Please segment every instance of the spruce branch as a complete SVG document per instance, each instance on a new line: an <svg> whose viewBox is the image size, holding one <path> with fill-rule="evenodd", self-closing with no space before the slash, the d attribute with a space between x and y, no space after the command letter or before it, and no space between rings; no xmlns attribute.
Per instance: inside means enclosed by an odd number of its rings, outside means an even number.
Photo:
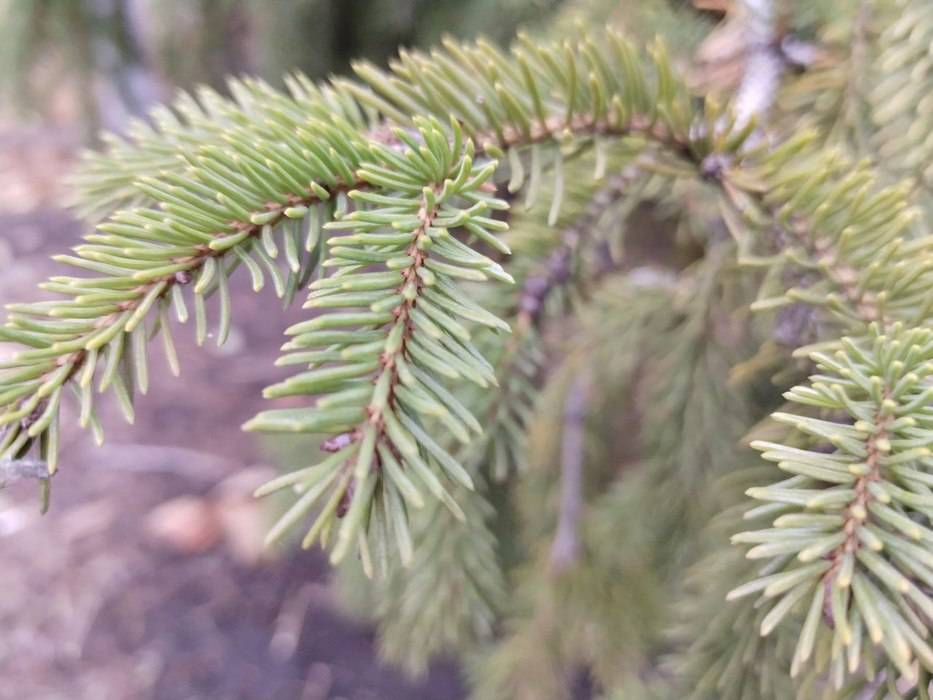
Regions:
<svg viewBox="0 0 933 700"><path fill-rule="evenodd" d="M869 167L815 147L813 134L753 145L753 121L690 98L659 45L647 59L612 31L583 41L540 44L522 36L511 50L449 41L433 53L404 52L385 70L358 63L358 79L317 84L295 77L288 96L253 81L233 82L233 101L208 92L176 102L175 110L83 171L82 209L97 218L132 203L105 220L65 262L92 275L54 278L43 287L67 299L12 306L0 338L27 346L3 366L0 384L0 456L24 465L35 442L50 474L58 467L59 415L67 385L77 392L81 423L96 428L93 387L112 389L131 420L134 397L149 386L147 341L160 333L176 370L168 310L184 320L189 288L200 341L207 337L205 297L220 295L219 342L232 323L228 276L242 265L258 290L269 276L286 302L308 285L309 319L292 327L280 363L301 368L265 394L296 402L258 415L248 429L316 433L324 437L318 463L271 481L260 493L289 489L297 498L269 535L274 540L315 510L304 542L331 545L334 561L357 549L367 572L379 569L401 576L393 561L425 568L401 591L410 610L396 620L451 648L491 634L505 579L495 552L488 502L468 489L486 480L486 457L499 477L520 461L540 382L542 323L550 300L615 270L578 262L606 242L591 234L631 180L605 153L626 150L633 178L661 172L716 203L736 246L704 231L702 261L682 273L688 284L651 294L630 277L617 325L598 318L582 339L602 351L591 390L604 403L618 387L631 388L648 352L651 433L645 442L646 484L664 493L643 562L668 574L684 552L661 546L672 532L683 551L694 513L683 505L718 470L735 463L736 426L754 418L744 395L725 385L731 355L714 327L727 302L717 296L736 260L765 272L756 311L806 304L820 310L817 344L796 350L822 372L787 395L807 409L774 414L805 437L757 445L792 478L748 492L766 504L752 513L775 523L736 537L767 563L735 596L761 594L717 615L689 665L692 678L707 664L696 697L724 695L722 679L738 679L740 697L780 697L791 684L771 677L788 656L805 692L820 686L826 672L840 689L863 669L873 682L922 684L933 657L926 639L932 622L927 425L931 344L927 330L933 300L933 238L914 236L907 187L879 188ZM614 611L590 606L592 596L630 566L582 544L597 524L581 513L582 419L571 410L565 429L564 498L550 562L577 560L543 595L527 595L581 621L563 638L559 616L518 623L504 656L592 663L607 680L613 665L587 645L593 620ZM513 280L505 267L503 189L533 205L544 191L548 238L542 266L511 266L523 283L518 291L484 299L480 282ZM449 630L437 608L414 612L426 587L463 594ZM575 202L573 160L591 152L597 166ZM881 112L897 116L925 104L913 90ZM580 649L533 650L541 635L578 642ZM928 30L896 28L914 55ZM745 664L746 649L774 651L774 663ZM444 561L431 547L475 541ZM426 655L411 654L409 665L423 665ZM761 642L755 629L778 635Z"/></svg>
<svg viewBox="0 0 933 700"><path fill-rule="evenodd" d="M916 202L924 207L928 214L933 211L933 147L929 137L929 95L933 86L933 69L927 59L933 35L933 6L927 3L898 0L890 4L890 14L882 15L886 21L877 43L877 82L870 94L870 118L875 129L870 141L882 167L896 177L905 179L912 187Z"/></svg>
<svg viewBox="0 0 933 700"><path fill-rule="evenodd" d="M472 476L424 429L425 420L438 420L463 442L470 442L469 432L482 432L479 423L442 385L443 380L465 378L485 388L497 383L491 366L474 347L461 320L474 321L500 331L509 331L507 324L469 302L457 286L457 280L480 281L492 278L508 282L512 279L496 262L458 241L448 230L460 226L474 232L499 225L484 214L505 205L484 192L496 163L474 164L472 141L462 143L456 122L452 144L438 122L418 121L420 136L403 155L388 146L372 149L377 160L360 167L369 189L351 191L349 197L361 206L329 226L355 232L330 239L332 256L322 264L336 272L313 283L306 308L336 309L290 328L284 363L306 365L312 368L265 390L268 398L319 394L315 409L275 409L262 413L245 426L249 430L335 433L344 445L320 464L276 480L260 491L264 493L295 485L305 493L269 535L274 540L324 496L329 499L303 542L308 547L318 539L326 543L335 520L343 519L331 559L338 562L357 539L364 552L364 563L371 572L366 536L372 537L384 558L392 534L404 564L410 564L413 555L406 507L422 507L421 489L426 489L462 519L464 515L442 482L446 479L472 490ZM388 168L406 163L399 173Z"/></svg>
<svg viewBox="0 0 933 700"><path fill-rule="evenodd" d="M477 491L460 493L457 500L466 517L464 522L456 520L443 504L430 504L419 513L411 531L415 549L415 560L410 567L390 567L389 574L375 586L379 601L377 612L380 635L379 645L381 655L417 676L424 675L431 661L450 652L465 653L476 651L496 636L499 617L508 600L509 588L501 560L498 539L495 532L496 509L488 499L482 472L474 474Z"/></svg>
<svg viewBox="0 0 933 700"><path fill-rule="evenodd" d="M839 154L812 149L812 134L803 134L765 155L759 164L745 171L726 170L719 181L726 195L725 220L738 243L740 262L769 269L769 273L751 309L765 311L801 302L816 307L843 332L862 332L870 322L919 324L928 313L927 292L933 283L927 261L931 243L928 238L907 239L918 212L908 207L904 186L877 188L877 177L864 163L855 166ZM795 268L820 278L804 287L783 288L782 271ZM755 246L772 248L766 253L755 253ZM797 352L804 357L808 351L805 347Z"/></svg>
<svg viewBox="0 0 933 700"><path fill-rule="evenodd" d="M288 131L307 125L311 119L326 120L335 118L361 132L369 128L370 120L353 102L347 100L324 84L318 86L300 73L285 77L286 91L282 92L255 78L232 78L227 81L228 98L208 86L202 86L192 93L180 92L169 105L156 107L146 120L132 120L125 136L103 133L104 150L84 152L78 172L69 179L73 189L72 204L80 215L94 221L101 221L120 209L155 206L161 200L142 187L140 180L155 173L183 171L188 159L202 153L207 146L224 147L237 128L249 128L251 138L278 139L284 129Z"/></svg>
<svg viewBox="0 0 933 700"><path fill-rule="evenodd" d="M97 216L131 205L156 205L161 200L139 186L140 178L159 172L177 172L181 164L208 147L225 148L243 138L250 144L259 140L258 170L267 165L263 147L292 139L295 133L318 130L317 122L332 123L345 138L361 137L364 142L394 140L393 127L412 128L414 114L431 115L445 123L453 115L480 151L559 141L569 135L614 137L641 133L681 150L687 147L686 131L692 114L685 88L674 80L661 47L656 50L658 85L651 85L651 70L643 70L640 56L622 36L610 32L596 42L540 44L524 36L508 54L484 41L464 45L447 39L443 49L427 54L403 51L387 72L361 61L353 65L362 82L338 78L318 85L297 73L286 80L288 92L284 94L257 80L230 80L231 100L203 87L194 95L182 93L169 108L158 108L152 115L153 126L135 123L128 140L108 136L109 149L103 154L86 154L83 170L75 177L79 210ZM337 154L346 154L346 149L329 142L321 153L312 147L311 157L329 163L328 146L336 146ZM663 90L664 115L656 112L654 90Z"/></svg>
<svg viewBox="0 0 933 700"><path fill-rule="evenodd" d="M758 633L767 611L749 597L723 604L724 599L735 582L755 575L756 562L745 558L736 546L722 546L733 535L750 527L766 525L769 514L755 510L746 516L750 503L743 491L768 479L769 466L760 463L752 466L739 465L708 483L706 487L717 512L705 525L694 545L699 553L679 580L671 618L671 637L675 642L675 650L661 667L669 669L672 687L691 700L739 700L746 697L774 700L795 696L798 687L807 688L817 674L793 680L789 672L798 627L788 622L764 638Z"/></svg>
<svg viewBox="0 0 933 700"><path fill-rule="evenodd" d="M879 646L895 676L916 684L919 668L930 670L933 655L926 639L933 616L930 574L924 544L933 541L929 526L930 488L925 471L933 442L925 416L933 343L928 329L905 329L897 323L885 333L872 325L867 341L842 340L843 347L832 355L814 354L813 359L821 373L811 378L811 385L793 388L786 396L790 402L815 409L822 418L802 413L777 413L772 417L806 435L814 445L808 450L767 442L752 444L789 476L771 486L749 489L749 495L764 503L757 510L774 518L773 527L736 535L733 541L756 545L746 553L750 559L769 561L766 574L732 591L730 598L756 594L769 611L761 623L761 633L766 636L795 609L808 610L796 646L791 673L795 675L811 660L830 672L838 689Z"/></svg>
<svg viewBox="0 0 933 700"><path fill-rule="evenodd" d="M471 445L464 459L473 463L489 456L493 478L501 482L514 470L519 470L525 462L525 431L531 419L539 392L538 387L546 357L541 347L547 307L552 300L577 286L593 287L619 267L599 230L600 220L631 191L633 183L642 175L632 167L624 173L607 177L604 185L594 194L587 193L582 214L562 230L556 244L543 262L531 265L508 312L512 319L513 333L499 350L499 357L495 364L500 390L486 400L482 412L486 427L482 439ZM587 252L596 252L596 265L585 266L580 259ZM568 198L576 198L576 192L568 192Z"/></svg>
<svg viewBox="0 0 933 700"><path fill-rule="evenodd" d="M490 639L495 630L491 622L505 606L505 577L493 534L497 519L494 508L479 491L457 495L467 520L460 523L447 508L435 503L413 515L412 537L416 560L409 568L391 567L385 584L376 586L381 651L387 658L420 676L429 660L447 651L469 652ZM494 363L500 384L497 391L458 392L458 396L478 417L485 430L482 436L454 453L480 485L492 477L499 491L510 486L505 478L526 461L525 430L532 417L540 386L543 362L539 332L545 321L544 307L550 297L568 285L590 283L609 271L598 261L589 267L568 261L577 273L550 285L533 324L523 317L520 300L527 296L527 282L541 271L555 268L548 263L556 256L577 258L606 238L600 220L626 194L637 173L609 177L594 197L585 178L589 164L582 162L568 167L568 188L564 196L562 219L571 221L554 245L552 233L542 224L541 232L528 238L530 223L537 223L538 207L518 216L517 224L523 231L523 241L508 240L519 258L514 268L529 268L520 289L504 298L500 289L491 297L504 314L515 318L512 336L486 334L478 339L491 355L501 358ZM554 249L541 264L530 251L541 241L546 241L545 250ZM577 220L571 213L583 208L591 213ZM510 172L510 183L516 187L518 179ZM584 179L573 177L577 172L584 173ZM524 163L512 164L524 171ZM514 270L520 279L523 269Z"/></svg>
<svg viewBox="0 0 933 700"><path fill-rule="evenodd" d="M220 193L217 207L202 203L188 193L194 183L185 185L149 180L144 185L164 198L163 212L141 209L118 213L75 249L77 257L59 255L58 260L101 276L95 277L54 277L42 287L72 298L60 301L10 305L7 325L0 329L2 339L32 346L2 365L7 373L0 424L7 426L0 449L16 456L25 452L37 437L43 437L42 448L52 474L57 468L57 420L64 385L74 378L79 397L82 426L95 425L92 385L96 372L100 375L99 392L113 386L128 420L133 421L132 396L134 387L145 395L149 381L146 356L147 318L157 309L157 320L151 331L162 333L172 371L178 373L177 359L169 328L168 307L171 303L180 322L189 316L180 288L193 282L198 342L203 343L207 335L204 297L218 291L221 299L217 344L225 342L230 322L228 276L242 261L250 270L255 290L263 286L263 273L253 255L260 258L274 278L279 295L291 295L313 272L320 246L316 204L329 192L307 193L304 198L288 197L282 205L271 205L255 215L244 211L241 219L232 218L245 206ZM283 230L289 268L287 284L270 256L255 245L260 235L270 241L274 229Z"/></svg>
<svg viewBox="0 0 933 700"><path fill-rule="evenodd" d="M13 306L10 320L0 333L4 339L33 346L6 363L3 424L11 426L0 448L16 457L26 453L36 438L52 472L57 468L58 416L65 384L78 390L82 424L101 432L94 416L92 383L99 374L101 390L112 387L128 420L133 419L133 396L148 387L147 319L158 311L151 333L161 332L173 370L177 367L166 310L170 298L180 320L188 317L181 288L192 280L198 340L207 337L204 296L218 290L222 306L217 338L222 343L230 324L228 275L240 263L249 269L255 288L262 286L265 268L286 300L313 275L322 251L320 223L343 212L349 190L360 200L365 189L408 187L411 167L398 157L399 149L435 148L409 127L373 136L373 127L360 130L362 116L375 110L387 116L425 111L454 116L453 127L443 127L436 138L452 144L461 128L481 144L478 157L520 149L549 147L556 180L548 219L558 215L563 197L560 175L565 140L593 143L596 138L638 137L688 158L698 158L713 144L692 140L693 110L683 86L675 81L661 47L655 51L653 84L631 46L610 32L602 49L589 42L541 47L526 41L507 55L483 43L465 47L447 44L446 55L403 54L390 75L362 65L359 71L370 87L342 80L318 89L307 89L308 100L323 102L312 109L275 97L272 109L252 117L247 98L239 111L224 104L214 109L231 123L196 147L181 146L176 152L185 167L137 178L135 186L159 206L118 212L71 255L60 260L99 276L54 278L44 287L72 299ZM458 95L438 88L438 69L455 84L475 73L484 108L478 111ZM496 222L467 221L469 233L495 249L497 239L484 228ZM375 154L387 164L383 173L365 173L360 166ZM290 272L286 282L272 261L281 247ZM485 322L484 311L461 303L471 321ZM533 166L527 192L532 200L541 160ZM379 254L356 253L355 263L379 261ZM730 140L731 149L741 146L742 136Z"/></svg>

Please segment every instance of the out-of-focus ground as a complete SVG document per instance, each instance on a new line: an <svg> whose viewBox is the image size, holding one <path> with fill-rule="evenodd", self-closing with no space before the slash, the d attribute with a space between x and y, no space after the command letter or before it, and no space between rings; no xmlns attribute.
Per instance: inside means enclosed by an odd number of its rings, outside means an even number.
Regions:
<svg viewBox="0 0 933 700"><path fill-rule="evenodd" d="M437 667L422 684L414 684L376 660L371 629L342 616L327 584L328 566L316 552L268 552L260 544L270 515L249 493L274 471L258 442L238 428L261 407L260 389L275 379L274 363L285 327L296 315L283 312L271 291L255 296L241 278L234 286L234 329L225 348L195 346L191 328L174 329L182 364L182 378L173 378L154 347L154 380L149 396L139 399L135 425L127 426L114 405L104 400L99 409L108 440L102 449L65 418L60 472L54 480L50 513L39 516L36 484L19 482L0 492L0 700L326 700L455 699L464 694L453 666ZM0 118L0 302L33 299L42 294L35 286L58 268L48 257L77 243L82 228L61 205L67 192L62 180L73 167L78 136L67 131L16 127Z"/></svg>

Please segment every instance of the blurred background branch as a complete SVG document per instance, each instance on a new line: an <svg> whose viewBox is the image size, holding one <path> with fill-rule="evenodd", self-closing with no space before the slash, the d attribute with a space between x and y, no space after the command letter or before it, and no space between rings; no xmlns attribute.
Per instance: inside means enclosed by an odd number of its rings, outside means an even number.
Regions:
<svg viewBox="0 0 933 700"><path fill-rule="evenodd" d="M509 41L518 26L533 27L560 5L563 0L276 0L268 3L262 0L0 0L0 89L10 103L27 113L55 123L78 122L81 140L92 143L100 127L120 132L128 116L142 116L151 105L166 100L176 88L189 89L204 83L224 92L226 76L251 74L278 84L285 73L298 70L313 78L347 72L351 59L364 58L383 63L400 48L436 44L443 32L472 37L481 34L499 43Z"/></svg>

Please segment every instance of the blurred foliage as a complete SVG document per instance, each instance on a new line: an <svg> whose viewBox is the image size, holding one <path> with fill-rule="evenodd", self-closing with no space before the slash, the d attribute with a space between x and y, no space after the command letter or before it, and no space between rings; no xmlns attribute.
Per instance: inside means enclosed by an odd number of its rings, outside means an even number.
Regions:
<svg viewBox="0 0 933 700"><path fill-rule="evenodd" d="M142 114L151 104L170 95L175 88L191 89L204 83L225 92L229 75L256 75L277 84L290 71L298 70L314 78L348 72L351 59L365 58L382 64L401 47L424 47L437 43L444 34L468 37L482 35L502 44L508 42L518 27L542 26L562 0L191 0L0 0L0 91L15 105L61 122L77 121L89 139L100 125L121 131L127 114Z"/></svg>

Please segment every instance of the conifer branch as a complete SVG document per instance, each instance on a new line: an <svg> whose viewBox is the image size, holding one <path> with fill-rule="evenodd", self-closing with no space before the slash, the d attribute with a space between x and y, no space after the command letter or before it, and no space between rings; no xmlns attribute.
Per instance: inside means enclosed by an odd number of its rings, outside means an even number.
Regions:
<svg viewBox="0 0 933 700"><path fill-rule="evenodd" d="M904 187L875 188L876 176L863 164L855 167L837 154L815 151L806 144L812 138L808 134L787 143L765 156L759 166L746 172L724 171L721 181L732 211L725 210L725 220L739 244L740 260L748 264L769 268L769 275L752 309L762 311L802 302L820 308L845 332L863 332L869 323L921 322L928 313L926 290L933 288L933 276L926 261L933 239L923 237L908 241L904 239L918 212L907 207ZM792 266L820 276L821 280L810 286L785 289L779 273ZM756 253L753 247L772 247L768 254ZM756 238L746 227L762 232ZM798 350L805 357L807 348Z"/></svg>
<svg viewBox="0 0 933 700"><path fill-rule="evenodd" d="M508 332L508 325L469 302L457 288L456 280L512 279L498 264L456 240L447 229L461 226L476 233L499 225L484 214L505 204L483 192L496 163L474 165L472 141L462 146L456 123L451 144L437 122L419 121L420 136L403 155L388 146L372 149L378 160L360 167L369 190L354 190L348 196L362 206L332 225L356 232L331 239L331 256L323 265L337 272L312 284L307 308L367 310L330 312L290 328L285 364L305 364L312 368L266 390L267 398L323 393L314 409L277 409L264 412L246 425L247 430L303 431L350 435L339 449L319 465L275 481L261 492L307 483L307 492L271 532L272 539L279 535L328 491L331 496L303 542L307 547L319 538L325 542L335 519L343 519L332 559L337 562L358 538L369 570L366 533L373 537L384 557L388 549L386 537L394 534L404 564L413 558L405 506L422 507L421 488L426 489L462 519L462 512L442 482L448 479L472 490L472 476L423 428L424 420L439 420L462 442L469 442L469 431L482 432L476 418L442 387L444 379L466 378L484 388L497 383L491 367L470 342L470 334L457 317ZM384 271L365 271L377 263ZM483 238L496 242L488 231Z"/></svg>
<svg viewBox="0 0 933 700"><path fill-rule="evenodd" d="M71 300L15 306L1 337L34 346L5 365L10 371L1 422L12 426L0 447L11 455L23 455L37 437L52 472L57 467L57 420L63 386L77 378L83 424L94 424L91 384L97 371L102 389L113 387L128 419L132 420L134 388L145 394L148 383L145 323L151 309L160 308L157 327L171 349L165 305L170 297L180 318L188 316L179 289L196 275L194 295L199 341L206 336L203 296L217 289L221 297L220 342L230 326L228 272L241 263L248 267L256 287L262 285L264 264L281 294L289 297L312 275L320 255L319 206L327 206L324 216L340 215L344 192L409 185L405 167L396 154L401 143L410 150L434 147L410 127L387 134L359 129L365 112L375 110L387 116L425 111L454 116L452 129L442 128L437 138L453 144L460 128L480 139L482 155L551 143L557 173L563 158L557 140L639 136L686 156L709 145L691 143L692 112L685 89L674 81L661 48L655 53L656 86L650 85L631 46L610 33L605 50L588 43L541 48L528 42L508 56L482 42L470 48L448 44L446 57L405 54L389 75L361 65L360 72L371 88L341 80L319 89L305 88L306 101L323 101L314 108L269 96L271 107L256 119L249 112L265 98L244 98L240 109L217 103L211 116L233 125L212 131L203 144L188 148L199 136L180 129L176 139L185 168L137 178L135 186L159 206L118 212L65 262L104 276L97 278L54 278L46 288L72 296ZM465 80L466 71L477 72L483 108L470 107L458 95L439 89L436 63L454 84ZM283 246L290 273L286 284L270 260L278 251L273 233L287 227ZM390 169L371 180L360 168L375 153ZM469 233L497 247L484 222L466 221ZM560 211L562 187L555 187L550 219ZM298 220L307 231L303 238L288 222ZM472 320L485 317L481 310L468 311ZM563 69L553 59L558 53L565 59ZM150 157L146 140L138 153ZM102 182L102 206L109 184Z"/></svg>
<svg viewBox="0 0 933 700"><path fill-rule="evenodd" d="M909 183L915 195L915 202L924 207L927 213L933 212L933 146L928 137L929 130L929 95L933 86L933 70L926 59L933 36L933 7L928 3L899 0L891 4L877 44L877 82L870 94L870 116L875 128L871 144L884 169Z"/></svg>
<svg viewBox="0 0 933 700"><path fill-rule="evenodd" d="M90 151L84 153L78 171L71 179L74 207L80 215L99 222L120 209L155 206L161 201L141 186L140 179L157 173L182 171L192 156L202 153L207 146L224 147L230 143L232 135L248 128L251 138L277 139L282 131L308 125L310 119L327 120L334 117L360 131L370 129L370 120L352 101L348 101L325 84L317 85L300 73L285 77L286 92L279 91L261 80L250 78L228 80L227 87L231 97L226 97L206 86L199 87L194 93L180 92L170 105L154 108L147 121L135 120L130 123L126 137L104 133L105 148L102 152Z"/></svg>
<svg viewBox="0 0 933 700"><path fill-rule="evenodd" d="M513 335L483 338L500 358L495 364L499 390L457 394L478 416L485 433L455 453L479 484L492 477L496 491L508 489L514 482L506 479L528 462L525 435L535 411L545 366L540 334L546 324L563 317L562 309L543 313L553 299L579 284L603 298L612 296L608 290L590 288L613 268L603 262L601 248L621 223L610 215L623 198L638 201L639 191L632 186L642 176L633 168L606 178L596 195L591 197L588 183L574 175L592 170L587 162L568 167L568 182L572 182L565 195L565 210L588 212L576 218L561 214L570 222L556 239L542 221L540 234L527 237L538 212L533 210L512 220L523 230L522 240L508 240L515 249L517 276L527 281L555 269L551 262L559 255L572 273L550 283L534 321L524 317L520 303L528 288L525 283L498 305L513 321ZM415 673L423 673L426 662L448 649L473 650L479 642L488 641L494 629L486 624L493 610L501 613L506 599L501 593L505 585L501 562L491 543L497 519L491 505L479 492L457 496L467 516L466 524L458 522L445 507L434 505L414 515L413 540L416 560L409 569L392 568L385 586L377 586L381 647L386 656ZM645 269L636 272L639 304L655 296L655 286L670 287L670 278ZM543 260L533 260L532 243L540 238L546 240ZM607 342L620 343L620 334L608 332ZM425 591L433 591L429 604L425 604Z"/></svg>
<svg viewBox="0 0 933 700"><path fill-rule="evenodd" d="M507 603L509 590L494 527L497 516L495 507L487 500L483 474L477 471L474 475L477 491L458 494L458 502L465 515L465 522L457 521L447 508L440 504L429 505L418 514L412 529L415 559L408 568L392 567L388 576L374 588L379 595L378 620L380 635L380 650L383 657L400 665L415 676L423 676L432 660L451 652L473 651L495 637L499 616Z"/></svg>
<svg viewBox="0 0 933 700"><path fill-rule="evenodd" d="M773 417L806 435L813 445L808 450L767 442L752 444L790 477L771 486L750 489L747 494L764 503L756 510L775 518L773 527L735 535L735 542L755 544L746 556L770 561L766 574L732 591L731 598L757 594L769 611L761 623L761 634L767 635L796 608L808 610L796 646L791 673L795 675L812 659L825 665L827 656L814 650L832 647L830 671L837 689L872 652L871 644L880 646L895 674L916 684L919 667L930 670L933 659L926 637L933 620L930 573L924 546L933 540L929 478L925 472L933 441L924 413L931 391L928 380L933 347L929 329L907 330L897 324L884 334L875 325L867 342L843 340L843 348L833 355L815 354L813 358L821 372L805 387L796 387L785 395L791 402L816 409L822 419L802 413L776 413ZM832 418L841 412L847 419Z"/></svg>
<svg viewBox="0 0 933 700"><path fill-rule="evenodd" d="M599 247L595 266L583 267L578 260L584 252L606 242L597 232L600 221L613 206L628 193L632 185L642 174L630 167L624 174L610 176L584 207L582 214L561 232L558 242L544 262L533 266L524 279L513 305L508 311L513 320L513 334L507 339L495 365L500 384L499 391L488 397L482 410L486 427L482 439L470 447L464 459L474 462L489 456L494 479L501 482L514 470L520 470L524 462L525 443L524 435L534 409L538 394L537 384L541 378L545 357L540 347L547 306L553 298L569 288L582 284L592 286L619 267L608 248Z"/></svg>
<svg viewBox="0 0 933 700"><path fill-rule="evenodd" d="M710 329L719 281L735 260L765 272L755 311L807 304L819 310L819 342L796 350L821 372L786 395L806 409L774 415L801 435L757 446L792 477L748 493L765 504L752 512L775 523L735 537L767 564L731 597L759 594L759 602L724 611L696 651L709 665L696 697L719 697L722 678L740 679L737 697L781 697L788 685L763 678L786 660L807 690L827 672L838 689L858 670L887 683L923 683L933 659L927 637L933 622L929 464L930 322L933 300L933 238L914 235L907 187L878 188L868 167L813 147L813 134L791 138L778 145L750 143L753 122L691 98L659 45L648 59L611 31L592 40L540 44L523 36L507 53L481 41L423 53L403 51L387 70L357 64L358 81L339 79L318 85L296 76L286 95L253 81L232 82L233 101L209 92L179 99L174 110L88 166L80 177L81 211L106 219L65 262L93 276L54 277L43 287L67 299L14 305L0 338L28 346L3 366L0 381L0 456L26 466L34 442L51 475L58 467L59 415L67 385L77 392L81 423L96 428L93 388L112 389L131 420L134 396L149 386L147 341L161 333L171 366L178 370L167 312L187 318L184 288L191 288L199 341L207 336L204 299L216 291L220 297L219 343L231 327L229 275L243 265L258 290L268 275L287 302L306 285L312 317L292 327L280 363L301 369L265 393L301 403L260 413L248 429L321 434L324 456L318 463L274 480L259 493L290 489L297 499L269 534L274 540L315 510L304 543L333 544L333 561L357 549L367 572L425 561L445 535L475 538L446 572L426 567L418 581L450 593L468 576L455 630L444 632L428 614L406 616L450 647L490 633L504 579L492 544L488 504L482 497L456 498L486 476L479 463L490 456L495 476L505 476L520 459L543 359L538 336L545 306L570 280L589 227L613 204L628 173L603 179L606 150L625 146L636 177L652 171L690 183L717 205L736 246L705 236L694 296L672 305L669 294L628 296L619 326L631 345L600 367L600 384L629 386L646 349L662 359L648 371L665 375L652 390L652 425L644 450L651 484L669 489L654 540L689 529L684 501L724 463L732 463L734 426L751 418L743 399L722 384L728 357ZM563 234L550 235L541 267L524 276L521 290L493 302L474 298L472 283L513 280L498 259L506 254L503 188L533 204L545 190L548 228L553 228L568 209L568 161L589 151L598 165L581 202L572 202ZM920 87L877 107L900 125L878 131L905 160L907 172L920 183L927 146L901 119L927 103ZM559 563L573 558L577 516L582 454L578 418L568 431L565 502L551 556ZM933 23L916 9L916 30L899 21L886 40L887 65L902 66L923 47ZM775 664L746 665L732 642L758 643L751 625L774 638ZM566 582L604 581L618 563L581 561ZM447 526L467 510L479 518L456 533ZM510 342L497 337L512 328L492 312L503 308L518 332ZM415 536L409 514L430 503L429 509ZM715 445L696 444L710 432L706 416L717 421ZM538 643L535 626L526 626L516 644ZM607 271L580 267L587 283ZM460 389L460 379L474 383L479 399ZM477 612L483 629L464 632Z"/></svg>

